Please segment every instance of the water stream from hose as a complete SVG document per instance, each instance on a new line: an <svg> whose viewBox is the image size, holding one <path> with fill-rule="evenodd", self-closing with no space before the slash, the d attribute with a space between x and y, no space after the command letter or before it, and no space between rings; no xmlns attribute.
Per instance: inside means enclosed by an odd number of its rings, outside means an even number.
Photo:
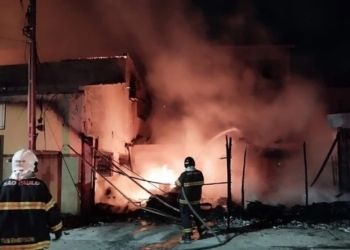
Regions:
<svg viewBox="0 0 350 250"><path fill-rule="evenodd" d="M199 154L196 158L195 160L198 160L199 158L204 152L209 145L217 139L226 134L226 133L233 132L241 132L238 128L234 127L231 128L226 130L219 133L210 139L204 146Z"/></svg>

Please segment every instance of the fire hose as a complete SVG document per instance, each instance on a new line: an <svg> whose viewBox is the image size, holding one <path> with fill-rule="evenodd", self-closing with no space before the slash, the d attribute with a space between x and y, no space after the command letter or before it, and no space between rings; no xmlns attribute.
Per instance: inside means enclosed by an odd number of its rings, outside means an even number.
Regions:
<svg viewBox="0 0 350 250"><path fill-rule="evenodd" d="M186 195L184 191L184 189L182 186L182 191L185 199L189 207L193 213L201 222L208 230L211 234L215 236L219 243L220 244L226 244L226 242L221 240L213 230L211 229L194 209L189 202ZM151 194L148 190L147 190L141 185L135 181L128 175L113 163L112 164L113 166L121 172L124 176L128 177L139 186L144 190ZM172 206L163 201L159 198L158 199L160 202L161 200L161 203L168 206L169 207L173 208ZM107 158L107 157L100 153L97 149L93 148L95 150L101 154L102 156ZM113 185L114 189L115 187L121 194L121 191L120 191ZM171 216L172 217L168 216L171 218L175 218ZM111 184L111 183L109 180L108 182ZM103 179L107 180L106 178ZM175 210L179 211L178 209Z"/></svg>
<svg viewBox="0 0 350 250"><path fill-rule="evenodd" d="M151 195L153 195L150 191L145 188L140 184L132 178L119 167L115 164L112 161L111 163L116 169L122 173L138 186L146 192ZM156 196L153 197L159 201L159 202L168 207L172 209L177 212L179 212L179 209L178 209L163 201L163 200ZM107 160L110 160L105 155L100 153L98 150L93 147L91 148L98 152Z"/></svg>
<svg viewBox="0 0 350 250"><path fill-rule="evenodd" d="M156 184L165 185L169 185L169 183L165 183L161 182L151 181L144 178L140 178L131 176L129 175L128 177L135 180L146 182L150 184ZM219 182L215 183L206 183L202 185L214 185L223 184L227 184L227 182ZM116 173L121 175L126 176L126 175L121 172L118 172L120 171L109 169ZM164 193L166 193L166 192L158 188L156 189L158 189Z"/></svg>
<svg viewBox="0 0 350 250"><path fill-rule="evenodd" d="M203 219L195 210L189 202L184 190L184 187L182 187L182 191L185 199L189 207L194 215L195 216L197 217L202 224L203 225L205 226L212 235L214 235L219 243L218 246L226 244L229 240L222 241L214 231L211 227L209 227ZM126 174L126 173L122 171L122 174L125 175L131 179L132 177L127 175ZM142 179L136 178L134 177L136 179L142 180L145 181L150 182L152 181L148 181L143 178ZM163 204L166 202L162 202ZM96 151L98 150L96 149L95 149ZM212 245L211 247L213 247ZM201 249L203 249L202 247Z"/></svg>
<svg viewBox="0 0 350 250"><path fill-rule="evenodd" d="M185 199L194 216L196 216L202 224L203 225L207 228L210 233L215 236L219 243L219 245L218 246L226 244L229 240L222 241L214 231L211 227L209 227L206 223L195 210L190 203L186 195L183 187L182 186L182 191ZM153 181L149 181L143 178L137 178L130 176L129 176L123 171L122 170L120 174L121 174L130 178L131 179L135 179L148 182L150 183ZM209 185L212 185L216 183L214 183L209 183ZM152 182L155 183L162 184L164 183ZM118 169L114 164L112 165L114 166ZM166 202L162 201L163 204ZM95 150L98 152L98 151L96 148ZM100 154L104 156L101 152ZM169 203L168 205L170 206Z"/></svg>
<svg viewBox="0 0 350 250"><path fill-rule="evenodd" d="M113 159L110 159L111 161L116 163L120 165L120 166L125 168L132 173L138 177L128 176L136 180L143 181L147 182L155 188L163 192L163 193L167 193L166 192L155 185L153 184L165 184L163 183L152 182L145 179L141 176L135 172L119 162ZM102 152L99 151L93 147L90 147L100 153L99 154L103 155ZM118 171L118 174L124 175L124 176L126 175Z"/></svg>
<svg viewBox="0 0 350 250"><path fill-rule="evenodd" d="M210 233L214 235L220 244L222 244L225 242L221 241L221 239L216 235L218 234L215 234L214 230L212 230L200 216L195 210L190 203L187 197L183 186L182 189L182 193L185 199L187 204L195 216L199 219L202 224L202 225L206 227Z"/></svg>
<svg viewBox="0 0 350 250"><path fill-rule="evenodd" d="M120 167L113 163L114 160L112 160L110 159L97 149L94 147L90 147L94 150L99 153L102 157L108 161L111 161L112 165L120 172L114 171L128 178L132 181L142 189L152 196L154 195L135 180L138 180L147 182L151 184L153 183L160 184L165 184L167 183L162 183L150 181L145 179L140 176L141 178L134 177L129 175L123 171ZM177 212L180 212L179 209L178 209L163 201L163 200L156 196L154 196L154 198L164 205L172 209ZM227 182L220 182L216 183L208 183L203 185L212 185L223 184L227 184ZM136 174L135 172L131 171L132 173ZM161 190L161 191L165 193L165 192ZM119 164L122 166L120 163Z"/></svg>
<svg viewBox="0 0 350 250"><path fill-rule="evenodd" d="M205 222L193 208L189 202L186 195L184 191L184 189L182 186L182 191L184 195L184 197L186 201L189 205L189 207L193 213L201 222L208 230L211 233L215 236L220 244L225 242L220 240L220 239L215 233ZM147 192L152 195L152 193L150 192L141 185L134 180L132 179L137 179L142 181L146 181L150 183L152 183L152 181L149 181L143 178L136 178L128 175L122 170L112 162L112 164L116 169L120 171L120 175L121 174L129 178L130 179L140 187ZM99 153L103 157L108 160L111 160L103 154L103 153L96 149L97 148L92 147L92 149ZM163 204L169 207L174 208L162 200L160 198L156 197L158 201L159 201ZM217 183L210 183L206 185L212 185ZM165 184L163 183L157 183L160 184ZM176 211L179 211L177 208ZM227 182L223 182L221 183L225 183Z"/></svg>
<svg viewBox="0 0 350 250"><path fill-rule="evenodd" d="M128 177L136 180L143 181L147 182L155 188L163 192L163 193L167 193L166 192L155 185L153 184L163 184L165 183L161 183L149 181L145 179L141 176L135 172L130 169L119 162L113 159L108 159L108 160L116 163L120 165L120 166L125 168L132 173L139 177L134 177L129 175ZM96 149L97 148L92 147L90 147L100 154L102 155L104 154ZM126 175L120 172L118 172L114 171L117 173L126 176Z"/></svg>
<svg viewBox="0 0 350 250"><path fill-rule="evenodd" d="M175 220L180 221L180 219L176 217L166 214L154 209L148 208L143 207L138 205L128 197L120 190L110 181L105 177L100 174L94 166L85 159L81 157L84 162L88 164L91 169L96 173L98 174L108 183L116 190L127 200L135 206L145 211L156 214L161 216L170 218ZM75 154L79 155L77 151L69 145L63 145L69 147ZM163 201L161 202L164 203L169 206L171 206Z"/></svg>
<svg viewBox="0 0 350 250"><path fill-rule="evenodd" d="M114 172L132 179L142 181L147 182L156 188L164 193L167 193L153 184L168 185L169 185L169 183L165 183L153 181L148 180L139 175L122 164L117 161L113 159L110 159L97 149L93 147L90 147L93 149L105 158L106 160L114 162L118 164L122 167L127 168L130 172L134 174L139 177L137 177L131 176L127 174L123 171L124 172L118 172L114 170L113 170ZM204 186L209 185L214 185L227 184L227 180L223 182L207 183L203 184ZM115 166L114 163L113 166Z"/></svg>
<svg viewBox="0 0 350 250"><path fill-rule="evenodd" d="M216 247L222 246L226 244L232 239L236 236L227 237L224 241L219 238L217 234L215 234L214 230L205 223L205 222L195 210L190 203L188 199L184 190L184 187L182 187L182 192L187 204L191 210L194 215L195 216L201 221L202 225L204 225L208 230L211 234L215 236L219 244L215 245L208 246L204 247L196 248L191 248L191 250L199 250L210 249Z"/></svg>
<svg viewBox="0 0 350 250"><path fill-rule="evenodd" d="M91 169L96 173L98 174L108 183L116 190L127 200L135 206L142 210L159 215L165 217L173 219L178 221L182 220L178 218L162 212L155 209L147 208L138 205L128 197L120 190L110 181L105 177L100 174L94 166L85 159L81 157L84 162L88 164ZM215 233L205 222L200 216L194 209L189 202L186 195L184 191L184 188L182 186L182 191L184 195L184 197L194 215L200 220L203 225L207 228L209 232L215 236L219 243L219 245L207 247L210 248L224 245L232 239L227 239L223 242ZM69 145L63 145L69 147L72 151L78 155L79 155L77 151ZM160 200L162 204L172 207L172 206L161 200ZM125 176L129 177L131 177L124 172L125 171L121 171ZM118 169L118 167L116 167L113 163L113 165ZM143 188L140 184L139 186ZM201 248L199 249L203 249L205 248Z"/></svg>

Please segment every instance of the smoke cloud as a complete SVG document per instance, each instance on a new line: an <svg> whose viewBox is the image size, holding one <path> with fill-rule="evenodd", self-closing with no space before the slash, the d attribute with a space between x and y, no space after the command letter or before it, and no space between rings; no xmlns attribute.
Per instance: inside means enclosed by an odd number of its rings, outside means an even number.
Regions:
<svg viewBox="0 0 350 250"><path fill-rule="evenodd" d="M308 141L309 171L310 180L315 174L333 140L332 131L328 127L324 110L317 84L300 76L289 75L278 88L263 88L257 91L260 79L255 72L235 56L235 50L229 46L219 46L214 40L209 40L207 35L209 31L201 13L179 1L147 1L125 0L73 1L54 0L40 2L38 14L38 26L39 52L45 62L65 58L119 54L123 52L136 52L147 68L147 81L154 100L154 109L150 122L153 129L152 139L154 143L192 145L176 152L157 152L168 156L167 163L178 175L183 170L182 159L191 153L195 158L205 145L205 153L198 158L198 168L203 170L207 182L226 181L225 162L218 159L225 154L223 137L219 137L206 146L208 140L224 130L235 127L236 131L228 133L234 138L233 179L234 198L239 200L244 149L249 146L246 180L246 200L258 199L271 203L295 204L303 202L304 182L302 151L302 141ZM253 8L245 3L238 5L235 17L221 20L225 27L224 41L234 40L237 44L270 44L276 41L262 25L255 21ZM278 141L294 143L291 150L293 155L272 166L266 158L261 158L259 149L273 145ZM310 191L314 201L328 200L334 191L330 179L324 179L319 188ZM204 187L204 194L209 198L217 198L225 195L226 188L222 186ZM138 170L141 174L146 166L138 165ZM155 162L160 168L165 162Z"/></svg>

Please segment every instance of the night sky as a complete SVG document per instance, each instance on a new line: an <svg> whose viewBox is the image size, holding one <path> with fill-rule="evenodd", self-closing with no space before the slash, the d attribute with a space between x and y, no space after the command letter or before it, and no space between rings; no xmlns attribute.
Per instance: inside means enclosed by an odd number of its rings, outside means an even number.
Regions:
<svg viewBox="0 0 350 250"><path fill-rule="evenodd" d="M350 86L350 72L349 68L350 64L349 60L350 56L350 36L348 33L350 26L350 12L349 14L350 1L328 0L246 0L240 2L244 4L250 2L254 10L254 18L266 28L274 39L270 43L281 44L289 44L295 46L292 52L292 66L294 71L308 76L321 78L328 86ZM219 37L228 32L227 28L222 23L223 16L230 17L235 16L240 10L239 1L219 0L214 1L206 0L195 0L194 4L205 13L207 21L210 26L209 36ZM227 43L231 42L226 40Z"/></svg>
<svg viewBox="0 0 350 250"><path fill-rule="evenodd" d="M241 44L258 44L265 43L294 45L292 52L292 71L308 76L317 78L330 86L350 86L349 62L350 54L350 37L347 33L350 27L350 1L345 0L231 0L192 0L193 8L203 14L207 23L207 37L226 45ZM23 40L20 29L14 27L21 27L24 17L16 18L16 23L9 23L3 20L0 15L0 25L8 32L0 34L0 49L6 49L12 47L22 48L23 44L19 42ZM245 17L250 23L243 28L232 31L233 27L228 21L243 13L250 13ZM258 37L252 38L257 32L256 27L260 25L271 36L267 41ZM20 8L18 0L3 0L0 4L0 14L10 5L14 8L14 1L16 2L16 8ZM238 36L246 37L243 39L237 40Z"/></svg>

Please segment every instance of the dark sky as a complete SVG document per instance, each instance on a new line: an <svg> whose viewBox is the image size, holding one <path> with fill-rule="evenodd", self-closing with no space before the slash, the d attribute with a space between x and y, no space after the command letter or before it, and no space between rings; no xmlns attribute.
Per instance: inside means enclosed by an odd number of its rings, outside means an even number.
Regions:
<svg viewBox="0 0 350 250"><path fill-rule="evenodd" d="M350 86L350 72L349 68L350 64L350 35L348 34L350 26L350 1L342 0L245 0L240 3L245 3L250 2L254 9L254 16L258 22L265 26L275 39L274 43L287 44L295 45L293 51L292 64L295 70L308 75L321 75L327 85L336 86ZM207 0L195 0L194 2L200 9L204 11L206 18L216 36L221 33L228 33L219 24L223 16L234 16L239 12L240 6L238 1L220 0L213 1Z"/></svg>
<svg viewBox="0 0 350 250"><path fill-rule="evenodd" d="M209 26L208 36L216 40L225 37L224 42L228 44L237 44L237 37L257 33L255 24L261 25L266 28L271 36L269 42L283 44L296 45L292 51L292 69L305 75L322 78L327 85L336 86L350 86L350 72L349 68L350 48L350 37L347 33L350 29L350 0L344 0L192 0L196 9L203 12ZM9 49L19 48L24 49L22 32L24 12L20 9L19 0L0 0L0 23L3 33L0 32L0 49ZM232 24L228 24L231 19L238 16L241 12L249 12L248 19L254 25L232 32ZM3 17L7 11L6 9L20 11L12 14L21 16L8 20ZM258 41L242 41L254 43Z"/></svg>

